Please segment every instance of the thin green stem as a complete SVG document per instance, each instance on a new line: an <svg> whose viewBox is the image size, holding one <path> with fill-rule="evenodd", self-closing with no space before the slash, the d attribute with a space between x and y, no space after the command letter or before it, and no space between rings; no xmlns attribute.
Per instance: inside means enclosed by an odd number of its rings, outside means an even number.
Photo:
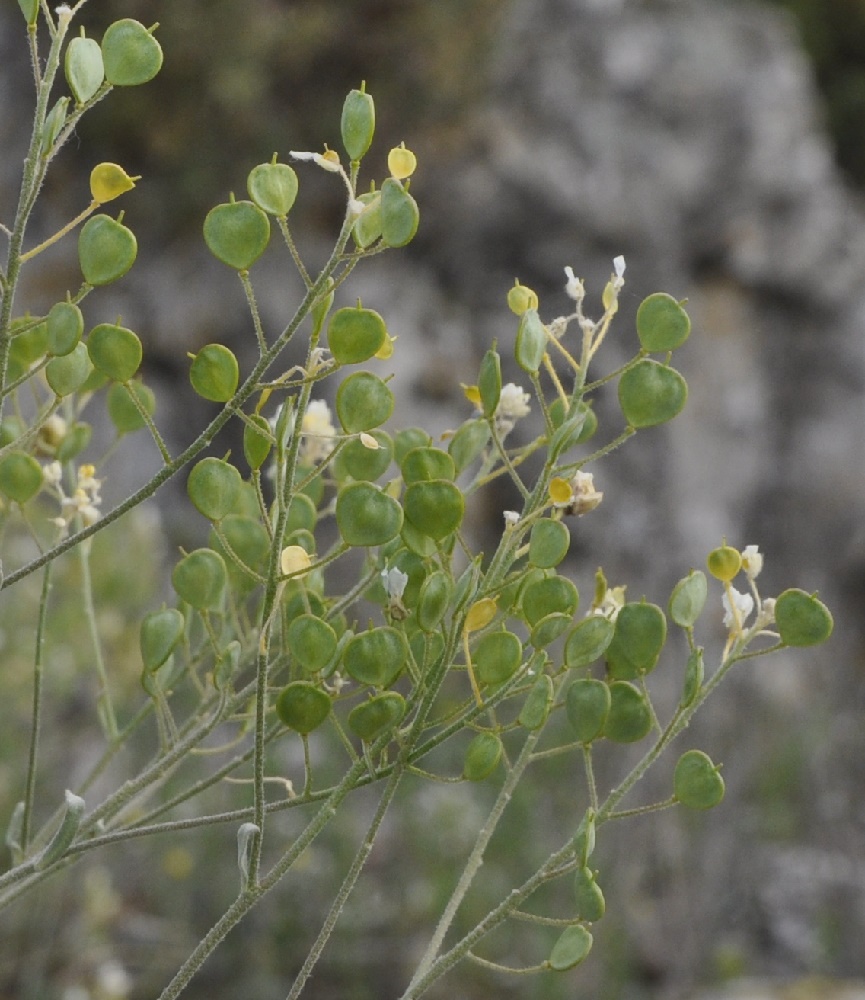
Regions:
<svg viewBox="0 0 865 1000"><path fill-rule="evenodd" d="M90 564L90 542L81 545L78 550L82 579L82 597L85 618L92 647L94 660L101 687L97 700L100 719L109 742L113 742L118 737L118 727L110 689L109 681L102 652L102 648L93 599L93 589Z"/></svg>
<svg viewBox="0 0 865 1000"><path fill-rule="evenodd" d="M45 637L51 581L51 565L44 569L37 628L34 662L33 697L31 720L31 731L22 823L20 841L22 851L26 854L29 843L36 784L38 751L42 711L43 669Z"/></svg>

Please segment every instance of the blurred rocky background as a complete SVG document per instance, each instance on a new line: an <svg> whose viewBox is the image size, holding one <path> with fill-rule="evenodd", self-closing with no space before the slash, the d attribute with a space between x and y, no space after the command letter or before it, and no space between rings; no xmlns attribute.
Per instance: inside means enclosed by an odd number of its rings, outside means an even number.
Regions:
<svg viewBox="0 0 865 1000"><path fill-rule="evenodd" d="M836 613L836 634L828 647L743 666L683 739L724 762L728 799L709 818L661 814L605 831L597 860L609 907L591 960L575 977L510 980L463 968L431 996L679 1000L744 977L778 980L800 1000L832 996L833 981L865 978L865 663L865 335L865 4L860 0L350 0L91 0L83 12L91 35L121 15L158 23L166 66L153 85L113 96L84 122L50 178L37 226L50 233L87 201L87 174L96 160L115 160L144 179L123 204L142 251L130 276L101 295L89 322L121 316L144 340L160 427L176 448L205 420L185 390L185 352L219 339L251 358L255 343L240 288L202 247L200 224L209 207L244 189L247 170L278 152L338 145L341 99L362 78L376 98L379 124L371 175L382 175L385 150L404 139L422 164L411 186L422 210L421 231L410 248L360 268L347 294L382 312L399 340L394 360L401 421L442 431L469 415L459 382L473 382L479 358L494 337L506 355L517 326L503 299L516 277L537 290L547 320L567 310L563 266L574 266L596 303L616 254L626 255L628 279L617 321L599 359L600 371L617 368L634 350L633 316L643 295L659 289L688 300L695 331L676 361L692 388L689 406L672 425L646 432L597 468L605 503L575 526L571 568L584 596L600 563L611 581L664 606L672 584L720 541L759 544L767 560L760 587L768 595L791 585L817 591ZM204 868L235 878L231 831L193 859L188 882L165 844L118 853L74 883L97 915L41 951L32 944L45 927L32 913L20 919L13 936L20 946L0 960L7 995L61 997L65 953L116 957L152 997L177 954L209 926L224 900ZM425 906L446 892L474 805L448 788L423 797L415 813L397 814L337 944L310 987L310 997L395 996L424 939ZM269 902L204 971L188 995L282 997L326 905L296 880ZM10 216L24 143L29 74L17 4L0 8L1 137L0 216ZM572 788L550 770L488 860L519 872L562 837L556 817L574 812ZM342 192L329 175L303 170L294 230L311 261L322 258L340 220ZM281 330L297 287L286 261L273 253L252 271L266 327ZM26 291L36 312L79 281L72 244L59 247ZM137 485L159 458L143 443L141 456L113 463L105 493ZM173 543L203 530L178 504L183 483L165 489L161 512ZM326 883L348 851L334 840L310 859L310 874ZM478 537L499 533L506 495L474 516ZM599 394L602 441L618 432L615 398ZM706 645L722 645L719 602L706 616ZM678 665L657 678L660 700L676 698ZM669 771L650 779L640 800L665 797ZM30 948L40 966L35 978L16 959ZM519 930L506 943L521 960ZM507 883L493 874L490 899ZM58 912L80 902L70 890Z"/></svg>

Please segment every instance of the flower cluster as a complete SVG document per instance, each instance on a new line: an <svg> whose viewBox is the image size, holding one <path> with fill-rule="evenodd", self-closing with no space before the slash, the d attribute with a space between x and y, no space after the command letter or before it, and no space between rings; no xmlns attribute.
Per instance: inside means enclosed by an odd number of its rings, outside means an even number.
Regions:
<svg viewBox="0 0 865 1000"><path fill-rule="evenodd" d="M101 490L102 480L95 478L95 467L91 464L84 464L79 467L77 473L76 487L71 496L65 493L62 485L63 471L60 461L52 461L43 468L43 478L45 483L55 494L60 501L61 515L50 520L65 533L74 519L79 516L82 525L86 527L95 523L100 518Z"/></svg>

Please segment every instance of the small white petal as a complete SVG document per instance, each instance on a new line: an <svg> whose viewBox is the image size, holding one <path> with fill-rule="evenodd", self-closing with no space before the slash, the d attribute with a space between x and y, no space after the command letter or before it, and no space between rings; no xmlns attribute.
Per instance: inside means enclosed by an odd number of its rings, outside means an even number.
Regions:
<svg viewBox="0 0 865 1000"><path fill-rule="evenodd" d="M625 257L621 255L615 257L613 261L614 271L618 279L622 279L626 268Z"/></svg>

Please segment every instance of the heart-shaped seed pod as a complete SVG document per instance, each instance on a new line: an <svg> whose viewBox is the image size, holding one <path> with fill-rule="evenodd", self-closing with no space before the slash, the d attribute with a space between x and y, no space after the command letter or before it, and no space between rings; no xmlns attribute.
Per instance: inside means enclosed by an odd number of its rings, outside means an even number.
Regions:
<svg viewBox="0 0 865 1000"><path fill-rule="evenodd" d="M79 342L72 351L61 357L52 358L45 367L46 380L52 390L56 395L61 397L70 395L83 387L94 370L87 347L84 343Z"/></svg>
<svg viewBox="0 0 865 1000"><path fill-rule="evenodd" d="M14 450L5 454L0 460L0 491L9 499L20 504L24 504L39 492L43 482L43 473L40 464L34 457L23 451Z"/></svg>
<svg viewBox="0 0 865 1000"><path fill-rule="evenodd" d="M119 325L103 323L94 327L87 340L87 347L90 359L95 368L117 382L125 383L133 377L140 366L143 354L141 342L137 335L132 331Z"/></svg>
<svg viewBox="0 0 865 1000"><path fill-rule="evenodd" d="M85 223L79 235L78 248L79 263L85 282L93 286L103 286L117 280L130 270L137 256L137 241L133 233L119 221L103 214L92 217Z"/></svg>
<svg viewBox="0 0 865 1000"><path fill-rule="evenodd" d="M542 649L549 645L565 632L571 624L573 616L560 612L553 612L546 615L537 622L532 629L530 637L531 644L537 649Z"/></svg>
<svg viewBox="0 0 865 1000"><path fill-rule="evenodd" d="M522 661L522 643L515 634L505 631L496 631L487 634L480 638L472 652L472 660L475 676L479 684L489 686L501 685L516 673Z"/></svg>
<svg viewBox="0 0 865 1000"><path fill-rule="evenodd" d="M646 428L664 423L672 419L684 408L688 393L687 385L681 374L674 369L651 359L642 359L623 373L619 381L618 396L621 409L629 425L634 428Z"/></svg>
<svg viewBox="0 0 865 1000"><path fill-rule="evenodd" d="M517 334L515 349L515 357L517 362L523 370L530 374L536 374L541 366L546 349L549 335L547 329L541 321L536 308L529 308L522 315Z"/></svg>
<svg viewBox="0 0 865 1000"><path fill-rule="evenodd" d="M566 971L580 964L588 955L591 949L593 941L591 933L581 924L575 924L566 928L558 939L551 952L548 961L550 968L555 971Z"/></svg>
<svg viewBox="0 0 865 1000"><path fill-rule="evenodd" d="M197 394L213 402L228 402L236 391L239 381L239 367L236 357L228 348L221 344L210 344L202 348L193 358L189 375L190 381Z"/></svg>
<svg viewBox="0 0 865 1000"><path fill-rule="evenodd" d="M78 106L83 105L95 95L102 83L105 75L101 48L95 40L87 38L82 27L80 37L73 38L67 46L64 63L65 76Z"/></svg>
<svg viewBox="0 0 865 1000"><path fill-rule="evenodd" d="M730 582L739 572L742 565L741 552L724 542L721 546L711 551L707 557L707 566L711 574L717 579L723 582Z"/></svg>
<svg viewBox="0 0 865 1000"><path fill-rule="evenodd" d="M586 865L576 871L574 885L577 915L583 920L590 923L600 920L605 915L605 899L602 891L595 879L595 874Z"/></svg>
<svg viewBox="0 0 865 1000"><path fill-rule="evenodd" d="M172 573L172 584L178 596L192 607L201 610L210 610L218 608L221 604L227 580L227 574L224 560L218 553L209 548L200 548L186 555L178 562Z"/></svg>
<svg viewBox="0 0 865 1000"><path fill-rule="evenodd" d="M398 535L403 523L403 511L398 502L371 483L361 481L342 486L337 496L335 511L336 522L343 540L350 546L366 547L386 544Z"/></svg>
<svg viewBox="0 0 865 1000"><path fill-rule="evenodd" d="M529 625L533 626L548 614L558 613L572 617L578 607L579 597L576 586L568 579L559 575L554 575L529 582L523 589L520 602L524 618Z"/></svg>
<svg viewBox="0 0 865 1000"><path fill-rule="evenodd" d="M325 669L334 657L337 649L337 636L333 628L320 617L310 614L301 614L292 621L286 636L288 648L293 658L302 668L305 673L312 674Z"/></svg>
<svg viewBox="0 0 865 1000"><path fill-rule="evenodd" d="M815 645L826 641L830 636L834 627L833 618L830 611L817 597L798 589L787 589L777 599L775 605L775 620L781 640L788 645L799 647Z"/></svg>
<svg viewBox="0 0 865 1000"><path fill-rule="evenodd" d="M450 454L438 448L424 446L413 449L406 454L401 463L400 467L403 479L407 485L413 482L439 480L454 480L456 476L456 470L454 460Z"/></svg>
<svg viewBox="0 0 865 1000"><path fill-rule="evenodd" d="M214 207L206 216L203 228L205 242L215 257L230 267L240 271L247 271L264 252L270 240L270 223L264 211L251 201L232 201Z"/></svg>
<svg viewBox="0 0 865 1000"><path fill-rule="evenodd" d="M337 455L332 467L335 478L340 482L350 477L355 480L373 482L381 477L389 466L392 458L393 450L391 439L385 432L378 430L349 439Z"/></svg>
<svg viewBox="0 0 865 1000"><path fill-rule="evenodd" d="M375 429L385 423L392 414L394 406L394 397L387 385L382 379L368 372L363 371L352 374L342 382L337 391L335 404L338 417L342 426L347 433L358 433Z"/></svg>
<svg viewBox="0 0 865 1000"><path fill-rule="evenodd" d="M297 681L289 684L280 693L275 703L276 712L281 722L287 727L303 735L307 735L324 723L331 711L331 700L328 694L316 685L306 681Z"/></svg>
<svg viewBox="0 0 865 1000"><path fill-rule="evenodd" d="M705 574L700 571L692 571L678 582L673 589L668 606L668 611L671 619L682 628L692 628L702 612L707 598L708 589Z"/></svg>
<svg viewBox="0 0 865 1000"><path fill-rule="evenodd" d="M369 149L374 135L375 125L375 111L373 99L365 90L365 83L361 83L361 89L352 89L346 97L341 114L341 135L344 147L351 161L358 162Z"/></svg>
<svg viewBox="0 0 865 1000"><path fill-rule="evenodd" d="M134 86L144 84L156 76L162 66L163 56L161 47L152 34L153 29L147 29L138 21L126 18L111 24L104 34L101 46L105 77L113 86Z"/></svg>
<svg viewBox="0 0 865 1000"><path fill-rule="evenodd" d="M68 302L58 302L50 309L46 318L47 336L47 351L55 356L63 356L69 354L80 341L84 328L83 316L78 306Z"/></svg>
<svg viewBox="0 0 865 1000"><path fill-rule="evenodd" d="M226 461L213 457L208 457L197 463L192 469L187 480L187 492L193 504L202 515L212 521L217 522L233 511L240 495L242 479L237 469Z"/></svg>
<svg viewBox="0 0 865 1000"><path fill-rule="evenodd" d="M142 621L139 634L139 643L144 669L151 672L156 670L164 664L183 636L185 620L181 612L176 609L163 608L161 610L149 613Z"/></svg>
<svg viewBox="0 0 865 1000"><path fill-rule="evenodd" d="M450 576L443 571L437 570L427 576L420 589L416 613L418 625L424 632L433 633L438 629L446 613L453 595L453 583Z"/></svg>
<svg viewBox="0 0 865 1000"><path fill-rule="evenodd" d="M432 445L432 439L426 431L417 427L409 427L398 430L394 436L394 459L400 468L408 453L415 448L422 447L428 447Z"/></svg>
<svg viewBox="0 0 865 1000"><path fill-rule="evenodd" d="M90 187L93 200L100 205L115 199L135 187L135 182L141 177L130 177L122 167L116 164L108 162L103 162L94 167L90 176Z"/></svg>
<svg viewBox="0 0 865 1000"><path fill-rule="evenodd" d="M636 742L644 738L652 728L652 714L644 694L628 681L614 681L610 686L610 710L605 724L603 736L613 742L624 743Z"/></svg>
<svg viewBox="0 0 865 1000"><path fill-rule="evenodd" d="M347 721L352 732L365 742L373 742L380 736L394 729L401 721L405 714L406 706L404 697L396 692L385 692L355 707L349 714Z"/></svg>
<svg viewBox="0 0 865 1000"><path fill-rule="evenodd" d="M146 426L145 419L131 398L133 394L139 405L151 418L155 412L156 402L154 392L140 380L132 380L124 384L114 383L108 390L106 401L109 417L119 436L136 431Z"/></svg>
<svg viewBox="0 0 865 1000"><path fill-rule="evenodd" d="M389 176L382 184L380 199L380 215L382 240L385 245L394 248L401 247L409 243L417 232L419 221L419 210L416 202L399 181Z"/></svg>
<svg viewBox="0 0 865 1000"><path fill-rule="evenodd" d="M666 617L658 606L643 601L624 604L616 618L613 638L605 653L609 676L616 680L629 680L648 673L655 667L666 640Z"/></svg>
<svg viewBox="0 0 865 1000"><path fill-rule="evenodd" d="M691 750L684 753L678 760L674 773L674 791L676 799L688 808L703 810L711 808L719 804L724 797L725 785L718 768L704 752L699 750Z"/></svg>
<svg viewBox="0 0 865 1000"><path fill-rule="evenodd" d="M467 749L463 766L463 777L470 781L482 781L491 775L497 768L501 760L503 752L503 746L500 738L497 734L489 732L480 732L471 741Z"/></svg>
<svg viewBox="0 0 865 1000"><path fill-rule="evenodd" d="M490 439L490 429L486 420L475 419L464 422L451 439L448 446L448 451L454 462L457 475L461 473L471 465L481 454L486 447Z"/></svg>
<svg viewBox="0 0 865 1000"><path fill-rule="evenodd" d="M552 679L545 672L537 677L528 694L518 717L518 723L524 728L531 731L535 731L543 727L549 715L552 705L554 694Z"/></svg>
<svg viewBox="0 0 865 1000"><path fill-rule="evenodd" d="M650 352L669 352L681 346L688 338L691 328L690 318L680 303L667 293L654 293L643 300L637 311L636 318L637 335L644 350Z"/></svg>
<svg viewBox="0 0 865 1000"><path fill-rule="evenodd" d="M408 647L404 634L391 626L384 626L369 629L352 637L343 648L342 663L347 674L359 682L373 687L382 688L390 686L402 672L408 657Z"/></svg>
<svg viewBox="0 0 865 1000"><path fill-rule="evenodd" d="M420 533L437 541L441 541L458 528L462 521L465 510L465 501L461 490L450 480L432 480L410 483L406 489L403 504L407 522Z"/></svg>
<svg viewBox="0 0 865 1000"><path fill-rule="evenodd" d="M328 328L328 346L335 360L340 364L358 364L370 359L379 351L387 336L386 323L376 311L358 306L341 308L334 313L330 320Z"/></svg>
<svg viewBox="0 0 865 1000"><path fill-rule="evenodd" d="M607 684L602 681L591 678L580 678L573 682L568 689L565 700L566 714L578 742L588 744L602 735L611 706L611 692Z"/></svg>
<svg viewBox="0 0 865 1000"><path fill-rule="evenodd" d="M286 217L295 202L298 191L298 181L297 174L289 164L276 163L275 158L272 162L255 166L247 178L247 190L253 202L266 213L282 218Z"/></svg>
<svg viewBox="0 0 865 1000"><path fill-rule="evenodd" d="M535 290L523 285L515 278L515 285L507 292L507 304L510 310L516 315L521 317L530 309L537 310L539 305L539 300Z"/></svg>
<svg viewBox="0 0 865 1000"><path fill-rule="evenodd" d="M548 569L557 566L564 558L570 546L570 533L567 527L560 521L545 518L536 521L531 530L529 545L528 560L531 565L543 569Z"/></svg>

